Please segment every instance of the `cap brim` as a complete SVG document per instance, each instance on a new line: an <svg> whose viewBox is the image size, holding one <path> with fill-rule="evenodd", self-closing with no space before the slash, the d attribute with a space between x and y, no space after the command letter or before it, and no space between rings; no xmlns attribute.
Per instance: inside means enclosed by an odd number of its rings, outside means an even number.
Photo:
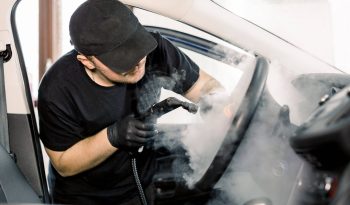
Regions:
<svg viewBox="0 0 350 205"><path fill-rule="evenodd" d="M123 43L121 45L106 53L96 56L101 62L113 70L119 73L127 72L135 66L136 66L138 62L152 51L157 47L157 43L153 36L143 27L139 23L137 30Z"/></svg>

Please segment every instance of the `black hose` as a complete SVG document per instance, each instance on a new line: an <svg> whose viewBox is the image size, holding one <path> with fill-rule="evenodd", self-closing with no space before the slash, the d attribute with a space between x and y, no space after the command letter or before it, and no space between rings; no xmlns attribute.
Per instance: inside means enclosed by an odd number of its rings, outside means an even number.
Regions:
<svg viewBox="0 0 350 205"><path fill-rule="evenodd" d="M136 159L136 157L132 156L131 160L131 164L134 178L139 194L142 205L147 205L147 202L146 197L144 193L143 187L142 187L140 179L138 175Z"/></svg>

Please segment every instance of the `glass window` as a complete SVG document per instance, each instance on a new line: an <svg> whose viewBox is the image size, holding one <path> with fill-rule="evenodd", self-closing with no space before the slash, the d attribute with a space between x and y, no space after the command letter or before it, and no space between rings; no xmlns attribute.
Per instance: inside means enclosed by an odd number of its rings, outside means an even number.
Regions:
<svg viewBox="0 0 350 205"><path fill-rule="evenodd" d="M348 37L350 33L350 28L347 20L350 17L348 13L350 6L350 1L324 0L235 0L213 0L213 1L239 16L265 29L316 57L345 71L350 73L350 64L347 59L347 55L350 51L349 45L350 41Z"/></svg>

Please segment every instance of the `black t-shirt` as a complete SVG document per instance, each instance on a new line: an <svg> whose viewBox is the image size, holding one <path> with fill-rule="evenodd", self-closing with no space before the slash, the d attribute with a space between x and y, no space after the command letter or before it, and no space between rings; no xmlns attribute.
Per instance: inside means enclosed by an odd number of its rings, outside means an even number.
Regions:
<svg viewBox="0 0 350 205"><path fill-rule="evenodd" d="M119 83L111 87L104 87L97 84L90 79L83 66L76 58L78 53L74 50L61 57L47 72L40 83L38 105L40 124L40 136L43 143L47 148L56 151L64 151L81 140L98 132L109 125L132 113L144 111L158 100L161 86L181 94L185 93L196 81L199 75L199 69L197 65L176 47L158 33L152 33L158 43L158 47L147 56L145 76L136 84L123 84ZM129 154L122 150L118 150L104 162L92 169L71 177L61 177L51 165L49 181L55 197L64 199L60 203L79 203L86 200L79 200L87 197L92 204L106 204L124 201L136 195L137 191L132 174ZM145 149L137 158L141 181L145 187L151 182L155 167L155 153L151 150Z"/></svg>

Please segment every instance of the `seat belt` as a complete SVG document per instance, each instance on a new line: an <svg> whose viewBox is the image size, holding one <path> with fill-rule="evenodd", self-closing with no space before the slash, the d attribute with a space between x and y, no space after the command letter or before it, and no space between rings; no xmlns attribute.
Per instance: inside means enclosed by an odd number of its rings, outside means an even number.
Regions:
<svg viewBox="0 0 350 205"><path fill-rule="evenodd" d="M12 53L11 48L9 44L7 44L5 49L5 45L0 45L0 144L5 148L8 153L10 153L9 137L8 126L7 110L6 99L5 83L4 68L4 63L8 62L11 58L12 57Z"/></svg>

